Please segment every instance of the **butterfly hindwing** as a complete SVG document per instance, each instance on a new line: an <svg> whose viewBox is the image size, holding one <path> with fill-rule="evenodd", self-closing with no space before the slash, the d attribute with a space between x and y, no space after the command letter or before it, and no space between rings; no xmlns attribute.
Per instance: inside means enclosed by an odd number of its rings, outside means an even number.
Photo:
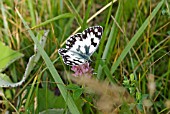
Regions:
<svg viewBox="0 0 170 114"><path fill-rule="evenodd" d="M58 50L59 54L62 56L64 63L71 66L78 65L82 64L86 62L86 59L83 58L76 53L72 51L65 49L66 48L62 48Z"/></svg>
<svg viewBox="0 0 170 114"><path fill-rule="evenodd" d="M90 56L94 53L99 45L101 37L103 32L103 28L100 26L93 26L88 28L81 33L78 33L69 37L66 42L66 48L59 49L58 51L61 56L62 56L64 63L71 66L75 65L79 65L84 63L90 60Z"/></svg>

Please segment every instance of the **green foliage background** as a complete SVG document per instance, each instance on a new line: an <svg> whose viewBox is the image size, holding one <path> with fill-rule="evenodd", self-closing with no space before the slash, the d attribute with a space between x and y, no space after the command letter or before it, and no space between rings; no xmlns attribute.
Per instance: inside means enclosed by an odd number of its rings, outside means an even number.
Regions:
<svg viewBox="0 0 170 114"><path fill-rule="evenodd" d="M14 50L24 54L24 57L9 65L7 69L2 72L8 75L12 82L19 82L22 78L29 59L34 53L34 44L38 46L38 51L42 57L38 62L29 76L21 86L13 88L1 88L0 91L1 100L0 105L0 111L3 113L7 112L26 113L71 113L75 114L82 113L86 114L107 113L122 113L127 112L128 114L139 113L168 113L170 106L170 93L169 89L170 83L169 79L170 73L170 2L167 0L145 0L147 1L139 0L121 0L117 1L105 0L83 0L79 1L63 0L13 0L0 0L0 6L1 10L0 17L0 41L2 42ZM93 61L91 65L94 69L94 73L93 78L101 81L93 84L99 88L92 87L91 82L84 81L85 85L78 84L78 81L72 81L72 75L71 67L65 65L59 56L58 51L59 48L64 47L65 40L72 34L79 32L81 32L88 27L98 25L103 26L104 31L99 48L93 55L91 58ZM110 86L105 90L116 91L112 88L116 85L126 89L129 96L134 99L129 102L126 101L119 103L115 101L109 109L101 109L109 103L103 104L98 102L105 92L102 88L108 85ZM49 29L50 31L47 37L47 41L43 50L36 37L40 31ZM111 92L115 94L108 93L111 98L119 99L119 93ZM86 87L87 86L92 88L93 92L87 92ZM106 80L107 84L104 83Z"/></svg>

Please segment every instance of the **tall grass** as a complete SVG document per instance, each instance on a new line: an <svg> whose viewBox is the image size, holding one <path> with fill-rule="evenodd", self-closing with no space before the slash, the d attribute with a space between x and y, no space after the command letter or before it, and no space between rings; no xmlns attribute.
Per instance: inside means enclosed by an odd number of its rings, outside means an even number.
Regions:
<svg viewBox="0 0 170 114"><path fill-rule="evenodd" d="M0 76L5 73L12 82L18 82L21 80L30 57L35 53L33 45L35 44L42 58L36 64L29 76L23 84L14 88L1 88L0 92L1 99L0 108L2 113L12 112L19 113L65 113L80 114L121 113L125 112L129 114L139 113L169 113L170 104L170 93L169 89L170 61L170 3L168 0L142 1L131 0L131 3L127 0L113 1L109 0L103 1L92 0L86 1L79 1L63 0L50 1L46 0L40 1L29 0L25 1L14 1L8 0L4 1L0 0L1 11L0 16L0 41L4 43L12 49L24 54L25 56L12 64L4 71L0 73ZM71 35L82 31L88 27L94 25L99 25L104 27L103 35L98 49L91 57L92 61L91 66L94 70L93 77L89 78L81 76L79 77L73 77L73 72L70 67L64 64L58 53L58 49L65 46L66 39ZM44 50L38 41L37 36L40 30L50 30L47 40ZM1 53L4 50L0 49Z"/></svg>

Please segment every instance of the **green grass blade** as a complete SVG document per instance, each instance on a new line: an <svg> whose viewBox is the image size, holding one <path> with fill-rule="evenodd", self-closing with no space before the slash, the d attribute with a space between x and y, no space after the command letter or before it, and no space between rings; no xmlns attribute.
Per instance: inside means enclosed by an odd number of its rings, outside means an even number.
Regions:
<svg viewBox="0 0 170 114"><path fill-rule="evenodd" d="M104 72L109 80L112 84L116 83L116 82L113 78L111 72L110 74L110 70L108 66L107 67L107 63L106 65L104 61L101 61L100 63ZM103 78L102 76L101 79Z"/></svg>
<svg viewBox="0 0 170 114"><path fill-rule="evenodd" d="M75 15L75 18L77 22L80 26L83 24L83 21L81 17L77 11L73 4L70 0L66 0L64 1L67 7L69 7L70 11ZM81 3L80 4L81 6ZM70 6L71 6L71 7L70 8Z"/></svg>
<svg viewBox="0 0 170 114"><path fill-rule="evenodd" d="M75 16L73 14L69 13L64 13L66 14L62 14L55 17L44 22L40 24L33 27L32 28L32 29L40 27L48 24L54 21L58 20L62 18L69 18Z"/></svg>
<svg viewBox="0 0 170 114"><path fill-rule="evenodd" d="M26 1L28 2L29 9L31 17L32 22L32 26L35 26L36 23L35 18L33 5L33 1L31 0Z"/></svg>
<svg viewBox="0 0 170 114"><path fill-rule="evenodd" d="M2 17L1 18L3 19L4 29L4 34L5 32L4 36L5 44L6 42L9 46L10 44L10 40L7 34L8 34L8 29L9 31L7 19L4 6L3 3L3 2L4 1L0 0L0 6L2 14ZM1 28L2 28L2 27L1 26Z"/></svg>
<svg viewBox="0 0 170 114"><path fill-rule="evenodd" d="M159 3L156 7L152 12L151 14L145 21L133 37L122 52L120 56L116 62L112 65L111 69L111 73L112 75L117 68L121 62L125 57L129 51L132 47L142 34L146 28L150 23L150 22L158 12L163 4L164 2L164 0L163 0L160 2Z"/></svg>
<svg viewBox="0 0 170 114"><path fill-rule="evenodd" d="M109 35L108 42L107 40L106 46L103 53L102 58L102 60L106 60L106 64L108 62L109 58L109 56L111 56L110 52L111 54L112 51L116 40L115 36L116 38L118 31L118 29L115 23L113 23L110 34ZM119 24L120 20L120 19L122 15L122 9L123 11L122 6L121 2L120 1L117 12L116 13L116 14L115 18ZM99 66L97 76L98 79L102 78L101 77L102 70L102 66Z"/></svg>
<svg viewBox="0 0 170 114"><path fill-rule="evenodd" d="M87 20L88 20L90 14L90 10L91 10L92 4L93 3L93 0L89 0L87 4L87 9L85 13L85 16L84 16L82 27L83 29L87 27ZM84 1L85 2L85 1ZM85 3L84 4L85 4Z"/></svg>
<svg viewBox="0 0 170 114"><path fill-rule="evenodd" d="M99 48L99 52L97 56L97 60L99 60L99 61L96 61L95 70L98 70L96 69L100 70L101 70L101 66L99 66L100 61L101 56L103 52L103 49L105 44L104 44L106 36L106 29L105 29L102 36L101 42ZM106 18L105 28L108 28L108 25L111 14L112 9L112 5L111 5L108 12L107 19ZM99 67L99 69L97 68ZM98 72L98 74L99 74L99 73Z"/></svg>
<svg viewBox="0 0 170 114"><path fill-rule="evenodd" d="M16 10L16 11L23 23L26 29L28 29L29 34L34 42L37 46L38 50L39 51L47 66L47 67L49 70L55 81L56 82L59 89L61 93L61 94L66 102L71 113L74 114L80 114L80 113L77 108L72 98L66 89L64 84L62 80L59 75L50 59L47 54L43 49L41 45L39 44L38 39L37 40L35 36L23 18L17 9Z"/></svg>

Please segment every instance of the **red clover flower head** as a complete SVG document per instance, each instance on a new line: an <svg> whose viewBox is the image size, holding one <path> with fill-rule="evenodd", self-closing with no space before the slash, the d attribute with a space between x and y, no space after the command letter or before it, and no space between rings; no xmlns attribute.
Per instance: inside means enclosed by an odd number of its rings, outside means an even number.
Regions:
<svg viewBox="0 0 170 114"><path fill-rule="evenodd" d="M87 62L84 64L80 65L72 66L71 70L75 72L75 73L72 75L76 77L80 76L84 76L91 77L92 75L92 71L94 70L90 67L88 62Z"/></svg>

